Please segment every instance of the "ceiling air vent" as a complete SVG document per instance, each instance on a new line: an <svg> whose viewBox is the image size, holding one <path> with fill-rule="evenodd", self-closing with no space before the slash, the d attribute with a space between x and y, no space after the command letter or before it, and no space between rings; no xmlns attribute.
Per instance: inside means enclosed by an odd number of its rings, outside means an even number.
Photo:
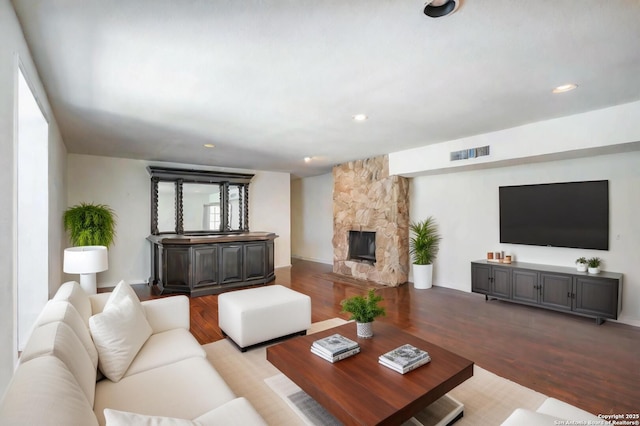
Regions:
<svg viewBox="0 0 640 426"><path fill-rule="evenodd" d="M490 154L490 146L483 146L481 147L477 147L458 151L450 152L450 161L455 161L475 158L483 156L486 156Z"/></svg>

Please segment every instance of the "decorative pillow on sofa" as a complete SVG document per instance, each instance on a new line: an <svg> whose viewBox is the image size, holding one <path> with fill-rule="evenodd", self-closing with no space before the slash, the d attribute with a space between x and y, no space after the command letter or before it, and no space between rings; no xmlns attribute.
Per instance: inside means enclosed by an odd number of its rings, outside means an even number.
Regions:
<svg viewBox="0 0 640 426"><path fill-rule="evenodd" d="M112 381L117 382L123 377L136 355L152 333L152 329L149 324L144 313L144 309L132 288L122 280L116 287L109 298L102 313L92 316L89 320L90 330L99 355L98 365L103 374Z"/></svg>
<svg viewBox="0 0 640 426"><path fill-rule="evenodd" d="M106 426L128 426L132 425L141 426L200 426L200 424L189 420L157 416L152 416L115 410L111 409L104 409L104 413L106 422Z"/></svg>

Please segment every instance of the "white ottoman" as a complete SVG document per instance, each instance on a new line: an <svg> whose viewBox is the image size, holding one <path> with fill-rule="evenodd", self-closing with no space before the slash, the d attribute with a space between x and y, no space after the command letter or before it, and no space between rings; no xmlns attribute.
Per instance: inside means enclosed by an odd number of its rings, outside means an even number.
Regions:
<svg viewBox="0 0 640 426"><path fill-rule="evenodd" d="M270 285L263 287L229 292L220 294L218 298L218 309L219 327L243 352L251 346L290 335L299 334L304 335L311 324L311 302L310 297L280 285Z"/></svg>

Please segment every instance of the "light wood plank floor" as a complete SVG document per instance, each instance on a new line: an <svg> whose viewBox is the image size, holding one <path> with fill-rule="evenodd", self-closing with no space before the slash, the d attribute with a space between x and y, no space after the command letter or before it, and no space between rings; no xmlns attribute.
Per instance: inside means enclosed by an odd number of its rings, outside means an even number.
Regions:
<svg viewBox="0 0 640 426"><path fill-rule="evenodd" d="M355 294L364 294L368 285L375 286L383 297L388 315L378 320L392 323L422 338L468 358L483 368L542 393L562 400L596 414L640 413L640 328L612 322L596 325L595 320L498 301L485 301L484 296L440 287L424 290L416 290L409 284L395 288L381 287L369 282L356 285L329 278L332 266L294 259L292 268L281 268L276 271L276 283L309 295L312 300L312 322L337 317L347 319L348 315L340 312L340 301ZM191 331L202 344L223 339L217 323L217 295L191 298ZM142 285L134 287L142 300L156 297L152 288Z"/></svg>

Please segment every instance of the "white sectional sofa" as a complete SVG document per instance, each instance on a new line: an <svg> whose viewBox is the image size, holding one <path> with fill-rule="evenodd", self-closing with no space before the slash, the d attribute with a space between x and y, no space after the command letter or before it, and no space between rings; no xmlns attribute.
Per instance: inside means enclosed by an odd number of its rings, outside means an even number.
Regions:
<svg viewBox="0 0 640 426"><path fill-rule="evenodd" d="M609 425L611 423L603 419L588 412L554 398L547 398L536 411L521 408L517 408L500 426L552 426L573 424L588 425Z"/></svg>
<svg viewBox="0 0 640 426"><path fill-rule="evenodd" d="M266 425L264 421L247 400L236 396L206 358L205 352L189 331L189 299L182 295L140 302L131 288L122 281L112 293L88 296L75 281L62 285L54 297L44 308L20 358L19 365L0 403L0 425L133 425L138 424L161 425Z"/></svg>

